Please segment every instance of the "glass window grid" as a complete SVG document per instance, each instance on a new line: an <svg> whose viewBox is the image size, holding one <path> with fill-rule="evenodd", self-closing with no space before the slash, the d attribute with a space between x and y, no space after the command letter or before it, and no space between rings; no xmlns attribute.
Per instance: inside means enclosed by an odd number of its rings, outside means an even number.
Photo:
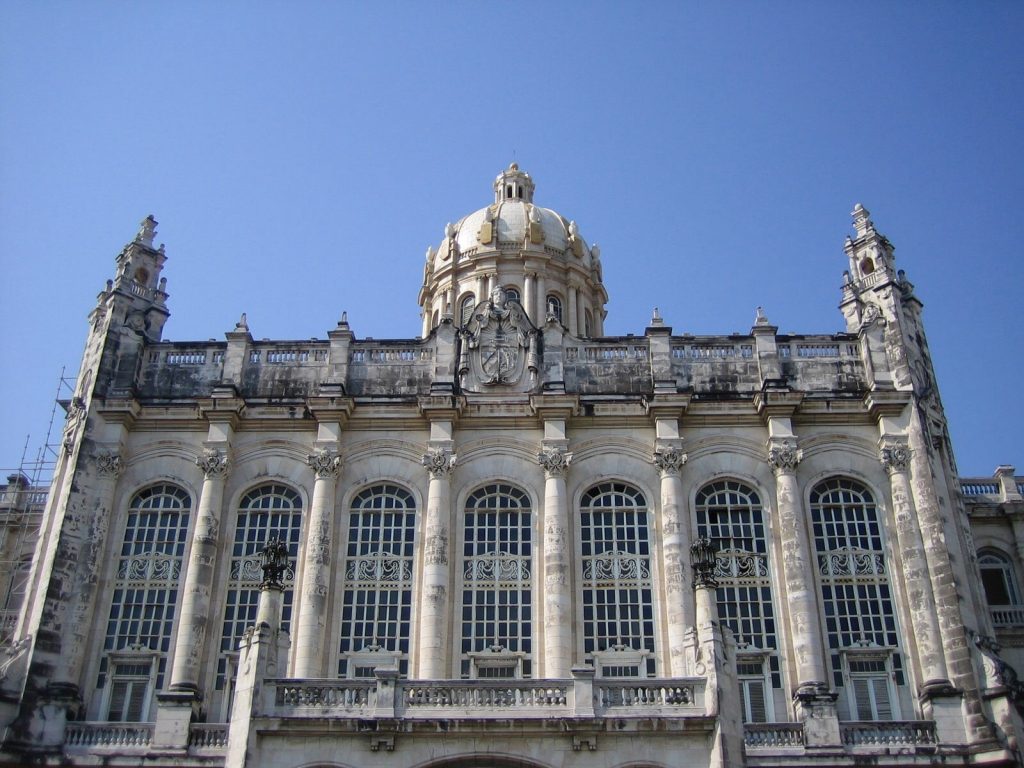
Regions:
<svg viewBox="0 0 1024 768"><path fill-rule="evenodd" d="M268 541L275 536L287 544L289 564L284 576L285 588L282 601L282 629L289 632L293 601L294 570L299 552L302 508L301 498L295 491L281 484L272 483L255 488L244 495L239 504L229 567L224 616L216 682L216 688L221 691L227 683L228 655L236 651L244 631L255 623L262 577L260 554Z"/></svg>
<svg viewBox="0 0 1024 768"><path fill-rule="evenodd" d="M645 498L639 490L618 482L607 482L594 487L585 493L581 500L582 607L583 613L584 651L588 656L620 646L648 651L645 673L652 677L656 670L653 593L650 570L650 545L648 511Z"/></svg>
<svg viewBox="0 0 1024 768"><path fill-rule="evenodd" d="M110 653L126 649L158 651L156 686L162 686L173 628L190 515L190 497L183 489L163 482L140 491L130 501L115 580L97 686L101 688L105 685Z"/></svg>
<svg viewBox="0 0 1024 768"><path fill-rule="evenodd" d="M777 631L767 554L768 546L762 506L757 492L745 484L732 480L719 480L704 486L696 495L697 534L711 539L720 553L716 569L717 586L716 597L719 619L732 630L738 643L764 650L777 651ZM781 673L777 653L769 655L772 688L782 688Z"/></svg>
<svg viewBox="0 0 1024 768"><path fill-rule="evenodd" d="M531 676L532 630L532 522L530 500L524 492L508 484L495 483L476 490L467 500L464 518L461 673L465 678L471 674L472 660L467 656L498 645L510 653L523 653L522 673L525 678Z"/></svg>
<svg viewBox="0 0 1024 768"><path fill-rule="evenodd" d="M835 686L846 686L840 650L866 644L895 649L899 644L894 603L887 575L887 565L881 534L881 524L873 497L868 489L847 478L831 478L813 488L810 498L812 531L821 581L822 606ZM840 574L829 564L837 553L850 552L850 567ZM896 685L904 685L900 654L894 652L891 656Z"/></svg>
<svg viewBox="0 0 1024 768"><path fill-rule="evenodd" d="M347 654L364 650L367 646L378 646L383 652L399 653L399 673L407 676L412 597L412 574L416 512L414 499L411 493L393 484L380 484L358 493L351 505L345 567L345 589L343 594L338 671L339 676L348 677L349 667ZM358 677L367 669L361 664L353 673Z"/></svg>

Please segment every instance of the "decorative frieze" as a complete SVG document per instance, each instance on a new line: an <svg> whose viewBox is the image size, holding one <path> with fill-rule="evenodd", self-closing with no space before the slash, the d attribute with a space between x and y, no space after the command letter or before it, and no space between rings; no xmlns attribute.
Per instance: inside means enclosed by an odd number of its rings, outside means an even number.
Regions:
<svg viewBox="0 0 1024 768"><path fill-rule="evenodd" d="M227 454L219 449L212 448L208 448L203 451L201 456L196 458L195 463L203 472L206 479L211 479L223 477L227 472L229 465L229 460Z"/></svg>
<svg viewBox="0 0 1024 768"><path fill-rule="evenodd" d="M455 468L458 456L447 449L441 448L431 448L422 456L422 463L427 469L431 477L435 479L443 479L448 477Z"/></svg>
<svg viewBox="0 0 1024 768"><path fill-rule="evenodd" d="M342 460L337 451L324 448L318 452L308 456L307 462L314 471L318 478L329 479L337 479L342 467Z"/></svg>
<svg viewBox="0 0 1024 768"><path fill-rule="evenodd" d="M562 449L556 448L543 448L537 455L537 460L547 475L558 477L564 477L572 460L573 454Z"/></svg>
<svg viewBox="0 0 1024 768"><path fill-rule="evenodd" d="M767 460L772 469L777 475L781 473L792 473L796 471L796 467L802 459L802 450L797 448L795 441L789 440L769 440Z"/></svg>
<svg viewBox="0 0 1024 768"><path fill-rule="evenodd" d="M677 448L663 448L656 451L653 455L652 461L658 469L664 475L679 475L688 458L686 453Z"/></svg>

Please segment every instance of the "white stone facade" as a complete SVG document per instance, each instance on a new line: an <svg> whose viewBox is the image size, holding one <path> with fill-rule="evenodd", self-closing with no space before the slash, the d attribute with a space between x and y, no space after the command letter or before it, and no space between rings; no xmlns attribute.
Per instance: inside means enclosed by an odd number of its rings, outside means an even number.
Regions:
<svg viewBox="0 0 1024 768"><path fill-rule="evenodd" d="M319 342L254 341L244 315L222 343L161 342L169 311L152 216L117 258L117 273L98 299L17 623L6 635L0 675L3 754L9 761L80 765L657 767L679 765L840 765L1018 764L1021 691L1010 666L1024 661L1024 522L1019 479L1006 467L996 479L959 485L914 288L894 266L892 246L857 205L841 302L848 332L836 335L780 335L760 310L748 336L679 337L656 315L641 336L605 337L600 255L570 220L533 204L534 180L513 165L494 182L495 203L448 226L441 247L429 250L420 301L423 337L414 341L359 340L344 319ZM261 570L261 552L274 539L288 555L279 580Z"/></svg>

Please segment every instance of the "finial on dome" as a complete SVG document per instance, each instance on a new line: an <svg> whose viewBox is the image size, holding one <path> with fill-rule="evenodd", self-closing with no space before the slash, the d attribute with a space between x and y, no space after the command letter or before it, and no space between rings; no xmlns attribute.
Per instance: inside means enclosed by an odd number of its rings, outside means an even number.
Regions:
<svg viewBox="0 0 1024 768"><path fill-rule="evenodd" d="M513 171L518 171L519 167L517 162L513 161L509 166L508 170Z"/></svg>

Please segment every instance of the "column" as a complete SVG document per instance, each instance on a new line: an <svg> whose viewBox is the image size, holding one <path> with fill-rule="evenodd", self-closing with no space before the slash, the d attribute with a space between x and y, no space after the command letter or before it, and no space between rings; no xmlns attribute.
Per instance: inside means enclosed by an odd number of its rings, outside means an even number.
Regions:
<svg viewBox="0 0 1024 768"><path fill-rule="evenodd" d="M305 533L302 590L299 600L295 645L294 677L299 678L322 677L323 650L326 631L327 599L331 573L331 557L335 509L334 504L337 480L341 470L342 461L336 450L325 448L307 458L315 477L310 513Z"/></svg>
<svg viewBox="0 0 1024 768"><path fill-rule="evenodd" d="M914 637L922 679L922 692L933 690L946 690L951 687L946 666L935 603L924 545L923 537L917 523L917 515L910 486L908 471L910 459L910 450L906 438L883 436L879 443L879 458L889 477L897 541L900 551Z"/></svg>
<svg viewBox="0 0 1024 768"><path fill-rule="evenodd" d="M577 288L577 335L582 336L586 334L586 300L582 293Z"/></svg>
<svg viewBox="0 0 1024 768"><path fill-rule="evenodd" d="M475 303L477 304L485 299L489 297L488 284L487 286L488 280L486 275L482 274L477 276L476 283L476 290Z"/></svg>
<svg viewBox="0 0 1024 768"><path fill-rule="evenodd" d="M687 586L687 556L688 526L681 477L681 470L687 459L687 455L677 448L668 447L654 452L653 462L659 470L661 478L661 524L663 537L664 583L667 605L667 616L671 677L682 677L688 674L685 652L686 616L694 614Z"/></svg>
<svg viewBox="0 0 1024 768"><path fill-rule="evenodd" d="M805 524L796 475L796 468L803 453L796 448L795 441L770 438L768 444L768 462L776 476L776 494L781 542L783 572L791 621L791 629L797 675L797 696L815 696L829 692L820 635L820 622L814 577L815 568Z"/></svg>
<svg viewBox="0 0 1024 768"><path fill-rule="evenodd" d="M195 461L204 474L182 592L182 602L169 688L174 691L199 691L199 670L210 613L210 600L218 547L218 539L224 487L229 464L226 442L208 446Z"/></svg>
<svg viewBox="0 0 1024 768"><path fill-rule="evenodd" d="M568 679L572 672L572 635L573 621L571 603L571 559L568 529L569 523L565 476L573 455L562 448L545 447L538 454L537 459L545 473L544 522L544 677L552 679Z"/></svg>
<svg viewBox="0 0 1024 768"><path fill-rule="evenodd" d="M522 305L526 311L529 318L536 326L540 324L535 314L536 308L535 275L531 273L527 273L524 277L524 288L522 300Z"/></svg>
<svg viewBox="0 0 1024 768"><path fill-rule="evenodd" d="M448 655L445 639L451 581L450 554L450 476L458 458L446 448L431 448L423 457L422 462L430 474L424 529L425 538L422 598L419 610L418 656L419 661L418 678L423 679L443 679L446 675Z"/></svg>
<svg viewBox="0 0 1024 768"><path fill-rule="evenodd" d="M579 334L577 323L577 288L568 285L567 290L568 305L566 308L566 325L571 335L578 336Z"/></svg>
<svg viewBox="0 0 1024 768"><path fill-rule="evenodd" d="M536 278L536 326L543 327L546 321L547 313L546 285L543 275L538 274Z"/></svg>

